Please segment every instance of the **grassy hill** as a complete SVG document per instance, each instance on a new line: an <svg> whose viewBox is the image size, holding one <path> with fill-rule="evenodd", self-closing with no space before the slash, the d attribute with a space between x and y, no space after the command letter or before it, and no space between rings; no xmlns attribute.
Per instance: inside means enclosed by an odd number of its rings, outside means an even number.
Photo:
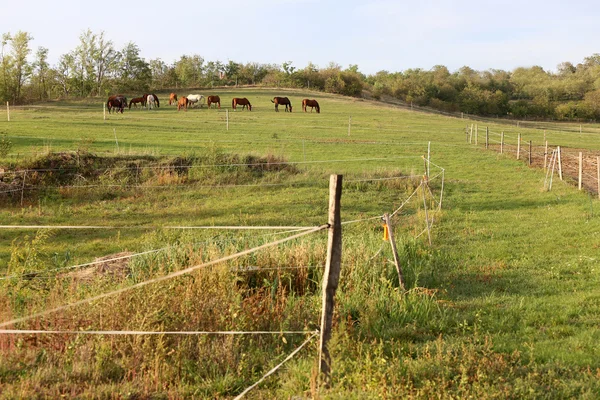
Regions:
<svg viewBox="0 0 600 400"><path fill-rule="evenodd" d="M249 394L249 398L287 398L293 396L332 398L412 397L417 398L594 398L598 396L600 296L598 262L600 222L598 200L558 180L550 193L544 190L545 171L465 142L465 127L473 121L417 112L375 102L300 91L249 89L217 91L223 101L221 110L191 109L186 112L167 106L167 93L159 93L161 107L156 110L133 110L103 118L102 100L45 103L11 110L11 122L0 121L0 131L12 145L1 161L6 187L28 187L1 197L0 225L104 225L112 229L64 230L0 230L0 271L6 275L38 274L0 281L0 322L124 287L283 237L274 231L247 232L170 229L166 226L235 225L317 226L326 222L328 174L343 173L342 220L365 220L345 226L343 262L332 347L333 373L332 387L316 389L316 341L312 342L282 369ZM58 396L145 398L180 397L233 398L301 344L307 336L278 334L264 337L23 335L0 335L0 395L5 397ZM148 330L157 331L233 330L310 331L319 320L321 267L324 263L326 235L319 232L266 251L17 325L22 329ZM367 219L397 209L419 185L429 141L432 162L445 169L442 211L435 216L431 247L424 236L422 192L395 216L396 234L409 291L399 290L389 248L382 241L381 222ZM116 273L75 273L71 270L50 271L118 253L162 250L133 258ZM546 138L554 145L600 149L596 127L576 132L547 127ZM490 130L542 144L544 130L489 124ZM294 113L274 112L271 97L287 95L294 106ZM253 112L225 110L233 97L246 97L253 103ZM440 171L432 166L432 194L426 202L435 207L441 188ZM301 98L317 98L322 113L301 113Z"/></svg>

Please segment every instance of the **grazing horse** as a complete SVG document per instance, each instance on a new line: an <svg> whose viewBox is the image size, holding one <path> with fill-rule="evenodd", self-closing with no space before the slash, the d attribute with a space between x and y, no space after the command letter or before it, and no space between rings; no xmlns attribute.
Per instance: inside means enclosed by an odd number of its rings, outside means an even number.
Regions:
<svg viewBox="0 0 600 400"><path fill-rule="evenodd" d="M177 95L176 93L170 93L169 100L169 105L176 105L178 100Z"/></svg>
<svg viewBox="0 0 600 400"><path fill-rule="evenodd" d="M274 99L270 101L275 104L275 111L278 112L278 106L281 105L285 105L285 111L287 112L289 106L289 112L292 112L292 106L290 100L286 97L274 97Z"/></svg>
<svg viewBox="0 0 600 400"><path fill-rule="evenodd" d="M200 107L204 104L205 100L204 96L199 94L191 94L187 96L189 105L192 106L197 103L201 106Z"/></svg>
<svg viewBox="0 0 600 400"><path fill-rule="evenodd" d="M221 108L220 99L220 97L216 95L212 95L207 97L207 105L209 109L211 106L211 104L217 104L219 109Z"/></svg>
<svg viewBox="0 0 600 400"><path fill-rule="evenodd" d="M311 112L313 112L313 108L316 108L316 112L319 113L320 113L320 107L317 101L315 100L307 99L303 99L302 103L302 107L305 113L306 111L307 113L307 107L311 107Z"/></svg>
<svg viewBox="0 0 600 400"><path fill-rule="evenodd" d="M147 103L149 100L148 96L152 97L156 106L156 107L160 107L160 103L157 95L155 94L144 94L143 97L145 100L144 104L142 105L145 107L149 105Z"/></svg>
<svg viewBox="0 0 600 400"><path fill-rule="evenodd" d="M155 104L155 99L153 95L152 94L148 94L146 98L147 109L149 110L154 108Z"/></svg>
<svg viewBox="0 0 600 400"><path fill-rule="evenodd" d="M177 104L178 112L183 107L186 112L189 102L187 97L182 96L182 97L179 98Z"/></svg>
<svg viewBox="0 0 600 400"><path fill-rule="evenodd" d="M132 104L133 106L134 104L137 109L137 104L139 103L144 107L145 102L145 98L141 97L137 97L139 98L133 98L129 103L129 109L131 109Z"/></svg>
<svg viewBox="0 0 600 400"><path fill-rule="evenodd" d="M121 95L119 95L109 96L106 106L109 112L109 114L113 108L118 114L119 110L122 114L124 109L127 105L127 100L125 96Z"/></svg>
<svg viewBox="0 0 600 400"><path fill-rule="evenodd" d="M246 107L248 107L249 112L250 111L252 110L252 106L248 99L246 98L233 98L232 101L232 107L235 111L238 104L242 106L242 110Z"/></svg>

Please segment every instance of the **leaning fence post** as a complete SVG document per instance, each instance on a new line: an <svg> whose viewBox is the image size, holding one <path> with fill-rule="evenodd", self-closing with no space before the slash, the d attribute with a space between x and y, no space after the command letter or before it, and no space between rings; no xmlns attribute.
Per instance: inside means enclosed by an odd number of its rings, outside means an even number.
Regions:
<svg viewBox="0 0 600 400"><path fill-rule="evenodd" d="M578 190L582 190L582 185L583 165L583 153L581 152L579 152L579 156L578 161L579 161L578 178Z"/></svg>
<svg viewBox="0 0 600 400"><path fill-rule="evenodd" d="M397 250L390 218L388 213L384 213L384 218L388 231L389 239L392 250L394 261L398 275L400 288L404 291L405 287L402 269L401 270L400 262Z"/></svg>
<svg viewBox="0 0 600 400"><path fill-rule="evenodd" d="M342 231L340 207L340 203L342 192L343 175L330 175L329 198L329 211L328 224L329 222L327 257L323 281L322 308L319 355L320 363L320 372L324 376L325 383L328 387L330 381L331 363L331 357L327 345L331 337L335 293L337 289L340 275L342 250Z"/></svg>
<svg viewBox="0 0 600 400"><path fill-rule="evenodd" d="M547 168L547 164L548 150L548 141L545 140L545 144L544 159L544 170L548 169ZM545 134L544 135L545 137Z"/></svg>
<svg viewBox="0 0 600 400"><path fill-rule="evenodd" d="M9 123L10 121L10 116L9 101L6 102L7 114L7 119Z"/></svg>
<svg viewBox="0 0 600 400"><path fill-rule="evenodd" d="M427 167L426 171L428 178L430 175L430 151L431 143L429 140L428 144L427 159Z"/></svg>
<svg viewBox="0 0 600 400"><path fill-rule="evenodd" d="M504 131L502 131L501 136L500 151L501 155L503 153L504 137Z"/></svg>
<svg viewBox="0 0 600 400"><path fill-rule="evenodd" d="M562 169L561 154L561 148L562 147L558 146L557 147L558 163L559 177L562 182L563 179Z"/></svg>
<svg viewBox="0 0 600 400"><path fill-rule="evenodd" d="M521 135L519 132L517 140L517 153L516 155L518 161L520 159L520 155L521 139Z"/></svg>

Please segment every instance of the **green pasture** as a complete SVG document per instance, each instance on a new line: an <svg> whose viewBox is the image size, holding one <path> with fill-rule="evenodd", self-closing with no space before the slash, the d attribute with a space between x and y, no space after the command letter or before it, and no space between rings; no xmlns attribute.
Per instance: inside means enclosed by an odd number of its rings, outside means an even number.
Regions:
<svg viewBox="0 0 600 400"><path fill-rule="evenodd" d="M434 217L431 247L423 234L423 199L409 203L394 219L409 292L399 290L388 246L382 243L380 221L368 220L344 227L344 255L332 352L334 374L331 388L316 389L314 343L252 393L249 398L287 398L293 396L332 398L597 398L600 394L600 353L598 324L600 317L600 205L597 198L555 178L552 191L544 191L545 172L481 146L487 125L495 140L498 133L542 145L544 134L551 145L600 150L598 127L551 124L532 129L505 122L491 124L413 111L366 100L289 90L241 89L191 92L222 97L222 109L193 108L185 112L167 104L168 93L158 93L162 106L154 110L133 109L103 118L102 99L50 102L10 109L11 121L0 120L0 140L11 143L0 161L6 177L15 170L45 166L56 170L53 180L43 181L43 173L28 172L36 187L1 198L0 225L99 225L115 227L103 230L0 230L0 272L5 275L47 271L123 251L136 252L173 246L165 255L142 258L133 264L131 276L123 280L100 280L80 285L59 280L12 279L0 281L0 321L110 290L285 236L272 231L250 232L178 230L166 226L231 225L317 226L326 222L329 173L343 174L342 220L368 219L397 209L419 184L429 143L431 147L431 187L434 197L426 200L434 208L442 187L441 166L444 170L443 210ZM66 337L41 339L0 337L0 397L77 395L85 398L109 396L230 398L241 392L301 343L303 338L207 340L78 338ZM20 328L85 324L92 329L103 323L102 329L257 329L280 330L309 329L319 319L319 268L306 272L268 272L232 275L223 269L135 293L73 312ZM322 232L227 266L322 266L326 238ZM84 158L110 160L111 168L92 178L81 171ZM292 113L275 113L271 97L286 95L295 107ZM266 161L291 164L262 172L238 164ZM230 110L232 97L248 97L254 110ZM302 98L317 98L322 113L301 112ZM176 166L191 162L182 177L152 168L162 165ZM478 123L480 146L467 143L465 129ZM67 168L51 155L61 154ZM207 311L212 318L197 317Z"/></svg>

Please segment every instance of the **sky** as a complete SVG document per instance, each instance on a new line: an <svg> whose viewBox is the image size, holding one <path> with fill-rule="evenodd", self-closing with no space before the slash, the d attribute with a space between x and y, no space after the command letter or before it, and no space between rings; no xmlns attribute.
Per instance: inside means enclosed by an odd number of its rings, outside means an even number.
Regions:
<svg viewBox="0 0 600 400"><path fill-rule="evenodd" d="M430 69L436 65L443 65L454 71L465 65L477 70L502 69L511 71L518 67L542 66L545 70L554 71L559 63L567 61L577 64L586 57L600 52L600 2L596 0L505 0L501 1L469 0L375 0L371 1L287 0L189 0L184 2L129 0L108 1L64 0L59 2L44 0L29 0L25 2L2 0L0 4L0 33L26 31L34 38L30 44L33 52L40 46L48 48L50 64L56 63L61 55L72 51L79 44L79 36L88 29L95 33L103 32L119 51L129 42L133 42L141 49L141 56L147 60L159 58L171 64L183 55L198 54L208 61L254 62L280 64L291 60L295 68L304 68L309 62L325 68L331 61L345 67L355 63L364 74L372 74L382 70L393 72L414 68Z"/></svg>

